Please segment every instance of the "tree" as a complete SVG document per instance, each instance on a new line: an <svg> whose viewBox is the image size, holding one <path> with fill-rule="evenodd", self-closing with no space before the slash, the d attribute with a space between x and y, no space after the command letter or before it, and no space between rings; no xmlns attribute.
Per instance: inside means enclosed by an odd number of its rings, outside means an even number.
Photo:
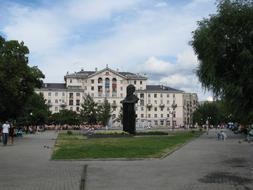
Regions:
<svg viewBox="0 0 253 190"><path fill-rule="evenodd" d="M81 116L83 121L88 124L96 124L97 122L97 104L90 95L86 95L84 98L84 100L82 104L81 105Z"/></svg>
<svg viewBox="0 0 253 190"><path fill-rule="evenodd" d="M0 36L0 98L0 120L14 119L22 114L22 109L26 103L28 99L33 93L35 87L39 87L43 84L41 79L45 77L40 70L36 67L28 67L28 57L29 51L22 41L20 44L18 41L10 40L12 41L7 41Z"/></svg>
<svg viewBox="0 0 253 190"><path fill-rule="evenodd" d="M227 122L228 121L227 119L229 115L224 109L223 107L223 103L221 102L207 102L202 105L201 105L194 111L193 116L193 121L194 123L198 123L200 125L206 124L207 119L211 125L217 125L223 122Z"/></svg>
<svg viewBox="0 0 253 190"><path fill-rule="evenodd" d="M106 126L111 115L111 108L110 104L106 98L105 98L103 103L102 104L98 106L98 121L104 126Z"/></svg>
<svg viewBox="0 0 253 190"><path fill-rule="evenodd" d="M228 105L232 106L231 112L239 118L241 122L245 124L253 122L253 42L253 4L252 0L221 0L217 7L217 14L213 15L206 19L204 19L198 23L198 28L193 33L193 39L191 43L200 62L199 66L197 70L197 75L203 87L214 92L216 96L225 101Z"/></svg>
<svg viewBox="0 0 253 190"><path fill-rule="evenodd" d="M17 123L20 125L43 125L46 123L47 123L50 112L45 100L41 94L37 94L34 92L28 99L22 110L22 112L21 116L17 118Z"/></svg>
<svg viewBox="0 0 253 190"><path fill-rule="evenodd" d="M52 114L50 118L50 123L61 125L67 124L70 125L76 125L80 124L80 118L79 116L75 111L63 109L64 110L61 110L57 113Z"/></svg>

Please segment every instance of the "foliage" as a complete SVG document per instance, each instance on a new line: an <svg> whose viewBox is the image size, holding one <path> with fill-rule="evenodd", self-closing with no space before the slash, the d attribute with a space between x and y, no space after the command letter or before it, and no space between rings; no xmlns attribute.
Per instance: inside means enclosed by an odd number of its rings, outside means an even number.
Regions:
<svg viewBox="0 0 253 190"><path fill-rule="evenodd" d="M49 109L42 95L40 94L33 93L32 96L30 96L25 105L22 113L20 117L17 118L17 121L18 125L41 125L45 124L48 120L50 113Z"/></svg>
<svg viewBox="0 0 253 190"><path fill-rule="evenodd" d="M253 59L253 4L252 0L221 0L217 7L217 14L213 15L208 18L204 19L198 23L198 28L193 33L193 39L191 43L199 59L200 63L197 74L202 84L205 88L214 92L219 97L227 102L227 105L233 106L233 114L238 116L242 123L249 123L253 122Z"/></svg>
<svg viewBox="0 0 253 190"><path fill-rule="evenodd" d="M199 134L196 132L195 134L188 132L173 133L171 136L143 136L127 138L100 138L82 139L83 135L79 140L76 135L61 134L58 136L54 151L51 159L59 160L60 159L75 159L98 158L141 158L160 157L175 149L177 147L185 143L194 138L198 137Z"/></svg>
<svg viewBox="0 0 253 190"><path fill-rule="evenodd" d="M97 114L98 121L104 126L106 126L111 115L111 108L110 104L106 98L105 98L103 103L100 105L98 105Z"/></svg>
<svg viewBox="0 0 253 190"><path fill-rule="evenodd" d="M235 121L235 117L227 110L227 107L224 102L220 101L215 101L217 102L207 102L202 105L201 105L194 111L193 116L193 121L194 123L198 123L200 125L206 124L207 119L211 125L217 125L224 122L228 122Z"/></svg>
<svg viewBox="0 0 253 190"><path fill-rule="evenodd" d="M81 116L83 121L88 124L96 124L97 122L97 112L98 108L97 104L90 95L86 95L84 98L84 100L82 104L81 105Z"/></svg>
<svg viewBox="0 0 253 190"><path fill-rule="evenodd" d="M76 125L80 124L80 117L75 111L69 110L63 109L65 110L61 110L57 113L52 114L50 118L50 123L61 125L67 124L70 125Z"/></svg>
<svg viewBox="0 0 253 190"><path fill-rule="evenodd" d="M41 79L45 77L40 70L36 67L28 67L28 57L29 51L27 46L25 46L23 42L19 43L18 41L10 40L12 41L7 41L0 36L0 90L0 110L1 120L14 119L22 113L22 109L26 103L28 99L33 93L35 87L39 87L43 84Z"/></svg>

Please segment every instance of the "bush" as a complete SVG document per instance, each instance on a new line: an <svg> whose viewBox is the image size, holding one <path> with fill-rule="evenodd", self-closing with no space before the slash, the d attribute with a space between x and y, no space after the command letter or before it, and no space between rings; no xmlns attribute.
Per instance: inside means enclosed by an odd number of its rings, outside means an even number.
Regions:
<svg viewBox="0 0 253 190"><path fill-rule="evenodd" d="M74 133L72 131L68 130L67 133L68 135L72 135Z"/></svg>

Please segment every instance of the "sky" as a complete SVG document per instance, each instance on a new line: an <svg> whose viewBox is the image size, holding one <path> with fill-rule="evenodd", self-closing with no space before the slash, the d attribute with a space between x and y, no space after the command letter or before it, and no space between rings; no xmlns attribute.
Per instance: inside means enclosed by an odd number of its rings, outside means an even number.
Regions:
<svg viewBox="0 0 253 190"><path fill-rule="evenodd" d="M216 12L215 0L53 0L0 0L0 35L9 40L14 40L23 41L30 51L29 58L29 66L38 66L46 76L44 82L64 82L64 75L68 72L77 72L82 69L87 70L104 69L107 65L112 69L137 73L146 74L149 79L149 84L160 84L165 85L188 92L193 92L198 94L199 100L204 100L211 99L211 93L203 90L199 81L195 74L198 64L197 57L189 43L192 39L192 33L197 27L197 22Z"/></svg>

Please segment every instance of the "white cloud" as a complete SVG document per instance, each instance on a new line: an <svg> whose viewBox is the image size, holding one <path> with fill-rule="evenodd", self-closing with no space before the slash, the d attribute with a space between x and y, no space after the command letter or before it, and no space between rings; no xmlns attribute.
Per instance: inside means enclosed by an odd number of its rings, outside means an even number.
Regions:
<svg viewBox="0 0 253 190"><path fill-rule="evenodd" d="M92 70L96 67L103 69L107 63L110 67L126 71L139 72L146 72L160 77L159 79L153 80L159 83L161 79L177 88L193 90L200 89L200 87L193 86L189 81L195 81L193 72L197 65L196 57L188 44L191 38L191 33L196 27L196 21L210 14L214 7L210 1L204 0L196 0L185 5L174 7L171 4L159 1L129 0L120 1L116 0L109 0L105 1L97 0L88 1L78 0L68 0L58 4L53 2L51 6L46 6L34 8L19 5L9 6L7 18L8 17L9 22L3 26L1 30L5 33L8 39L14 39L23 40L31 51L31 65L38 65L46 75L48 82L53 82L62 81L67 71L73 72L83 68L88 70ZM158 59L161 57L175 57L176 61L169 61ZM106 26L97 28L95 24L108 22ZM92 35L101 32L98 39Z"/></svg>

